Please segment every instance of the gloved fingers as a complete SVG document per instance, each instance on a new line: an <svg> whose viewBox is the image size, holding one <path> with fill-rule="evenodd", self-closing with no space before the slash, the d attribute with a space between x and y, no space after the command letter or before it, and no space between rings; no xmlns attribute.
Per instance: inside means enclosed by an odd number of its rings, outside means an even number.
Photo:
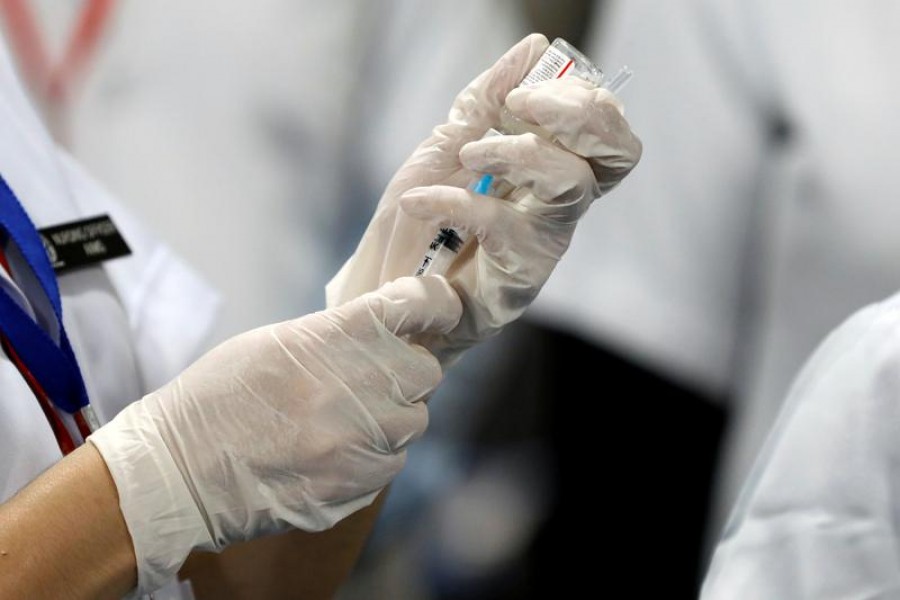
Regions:
<svg viewBox="0 0 900 600"><path fill-rule="evenodd" d="M529 245L529 258L560 256L560 242L566 238L564 234L571 226L567 224L557 223L540 215L532 214L512 203L451 186L431 186L426 188L414 188L400 197L400 207L409 216L417 219L434 221L438 227L450 227L476 237L480 246L490 256L498 258L508 255L518 255L514 248Z"/></svg>
<svg viewBox="0 0 900 600"><path fill-rule="evenodd" d="M529 210L550 218L574 222L586 211L591 201L599 195L594 172L586 160L532 133L519 135L496 136L469 143L461 149L460 158L463 165L472 171L490 173L505 180L515 186L528 189L539 202L528 201Z"/></svg>
<svg viewBox="0 0 900 600"><path fill-rule="evenodd" d="M553 110L573 111L580 110L594 102L601 101L613 105L621 115L625 115L625 107L619 98L608 90L576 76L565 77L545 80L530 85L517 87L510 91L505 100L506 106L514 115L540 125L538 118ZM548 102L551 100L555 101L555 105Z"/></svg>
<svg viewBox="0 0 900 600"><path fill-rule="evenodd" d="M357 389L356 401L371 421L367 436L368 442L375 451L385 455L394 454L424 434L429 422L428 410L424 399L430 396L441 382L443 375L441 366L436 357L421 346L395 338L392 345L370 347L373 353L370 357L360 356L356 358L356 368L370 370L365 376L366 387ZM343 370L352 369L352 365L346 365Z"/></svg>
<svg viewBox="0 0 900 600"><path fill-rule="evenodd" d="M431 395L443 379L443 370L437 358L424 347L416 342L417 336L447 334L457 326L462 315L462 304L455 290L443 276L401 277L382 286L343 305L320 314L324 317L333 320L340 329L359 343L365 344L371 355L372 366L378 370L371 375L370 384L390 388L390 394L379 392L363 402L371 410L376 410L381 396L390 396L398 406L411 406ZM422 429L410 432L405 436L403 444L418 437L426 424L422 422ZM393 449L394 443L389 433L388 439ZM368 323L359 323L362 318Z"/></svg>
<svg viewBox="0 0 900 600"><path fill-rule="evenodd" d="M603 189L608 189L625 177L639 161L642 153L642 143L625 119L623 105L610 91L594 86L575 77L564 77L559 79L545 81L534 85L515 89L507 97L506 106L513 115L547 130L561 145L578 155L588 159Z"/></svg>
<svg viewBox="0 0 900 600"><path fill-rule="evenodd" d="M368 406L367 410L379 427L388 445L389 452L393 454L398 452L414 441L420 438L426 430L429 422L429 415L426 403L422 402L413 402L401 405L391 402L384 401Z"/></svg>
<svg viewBox="0 0 900 600"><path fill-rule="evenodd" d="M386 283L376 290L366 294L351 302L361 302L366 304L369 310L384 327L396 336L401 337L422 333L447 333L456 327L462 314L462 305L456 292L444 277L401 277L393 281Z"/></svg>
<svg viewBox="0 0 900 600"><path fill-rule="evenodd" d="M447 122L434 130L434 138L442 139L441 148L455 157L461 144L481 136L489 128L498 122L499 114L507 96L524 78L549 45L547 38L541 34L534 33L525 37L512 47L490 67L469 83L457 96L452 105ZM425 143L435 143L433 139Z"/></svg>
<svg viewBox="0 0 900 600"><path fill-rule="evenodd" d="M456 327L462 315L462 304L456 291L442 276L401 277L342 305L286 324L301 347L320 344L335 350L328 358L327 369L346 374L368 368L366 392L359 397L362 404L373 410L383 398L392 398L393 405L408 406L428 397L439 384L443 376L441 365L428 350L410 339L422 334L447 334ZM279 347L287 348L293 346L291 341L281 341ZM320 362L315 356L306 360Z"/></svg>

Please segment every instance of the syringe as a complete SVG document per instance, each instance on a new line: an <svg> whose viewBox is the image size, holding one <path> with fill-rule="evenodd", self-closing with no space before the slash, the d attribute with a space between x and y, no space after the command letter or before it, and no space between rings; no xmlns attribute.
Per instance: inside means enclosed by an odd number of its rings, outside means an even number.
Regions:
<svg viewBox="0 0 900 600"><path fill-rule="evenodd" d="M465 236L451 228L441 228L430 244L415 274L416 276L445 274L466 240ZM493 182L493 175L487 174L471 187L472 191L479 194L489 195Z"/></svg>

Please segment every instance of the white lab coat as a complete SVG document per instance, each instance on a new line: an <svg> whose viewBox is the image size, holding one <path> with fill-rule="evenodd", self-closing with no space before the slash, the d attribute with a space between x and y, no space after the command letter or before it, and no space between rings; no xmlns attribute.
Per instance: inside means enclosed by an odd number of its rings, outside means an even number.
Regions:
<svg viewBox="0 0 900 600"><path fill-rule="evenodd" d="M369 90L360 87L360 63L383 43L378 28L385 3L354 0L323 2L316 0L197 0L187 3L174 0L116 3L93 60L73 89L66 136L70 152L223 294L224 302L216 339L324 308L324 286L352 250L378 198L370 197L364 207L351 203L342 151L357 136L356 106L366 103ZM83 3L39 0L33 4L55 61L59 60Z"/></svg>
<svg viewBox="0 0 900 600"><path fill-rule="evenodd" d="M715 552L701 595L703 600L799 600L900 598L900 373L900 293L886 300L859 311L827 337L797 378Z"/></svg>
<svg viewBox="0 0 900 600"><path fill-rule="evenodd" d="M900 61L900 4L870 0L847 2L836 0L629 0L612 3L594 28L597 42L587 49L607 69L628 63L636 74L622 94L628 119L645 144L641 163L621 186L594 206L576 232L572 246L535 303L531 316L613 346L670 376L716 394L731 394L736 401L715 503L714 536L741 485L797 370L822 338L854 310L900 289L900 201L896 189L897 160L900 155L900 120L894 118L900 86L895 70Z"/></svg>
<svg viewBox="0 0 900 600"><path fill-rule="evenodd" d="M81 269L57 277L62 299L63 320L78 360L92 404L102 424L128 404L166 382L195 359L206 344L219 308L219 295L120 206L77 164L53 145L16 81L11 63L0 44L0 164L0 171L38 228L100 214L110 214L134 254L109 261L102 266ZM0 353L0 501L4 501L61 457L60 450L36 399L11 361ZM176 584L155 598L179 598Z"/></svg>

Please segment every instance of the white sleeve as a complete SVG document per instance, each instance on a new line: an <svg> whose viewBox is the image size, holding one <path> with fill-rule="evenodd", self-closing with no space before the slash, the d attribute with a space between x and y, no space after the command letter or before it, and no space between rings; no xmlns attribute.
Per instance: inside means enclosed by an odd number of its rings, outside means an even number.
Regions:
<svg viewBox="0 0 900 600"><path fill-rule="evenodd" d="M701 594L702 600L784 598L795 600L830 598L891 598L900 596L900 551L897 516L900 480L900 295L858 312L826 338L796 379L778 420L737 503L714 554Z"/></svg>

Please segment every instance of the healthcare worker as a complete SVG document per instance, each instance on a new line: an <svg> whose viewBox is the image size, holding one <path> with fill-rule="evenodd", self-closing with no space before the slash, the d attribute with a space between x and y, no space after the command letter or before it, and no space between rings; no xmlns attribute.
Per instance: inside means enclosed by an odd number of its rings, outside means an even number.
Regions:
<svg viewBox="0 0 900 600"><path fill-rule="evenodd" d="M860 310L829 334L799 373L728 522L714 554L702 590L702 600L783 599L900 598L900 528L897 521L900 450L900 293Z"/></svg>
<svg viewBox="0 0 900 600"><path fill-rule="evenodd" d="M395 43L390 26L399 0L374 3L357 0L329 3L316 0L197 0L188 4L163 0L156 2L5 0L0 3L0 27L27 92L56 140L221 294L217 316L202 348L248 329L325 308L325 284L352 252L388 177L443 115L449 102L467 81L525 34L481 44L483 63L469 63L431 99L408 97L402 104L407 113L427 107L427 118L399 154L393 154L387 178L368 194L357 193L354 175L362 169L351 161L356 142L375 129L386 147L396 136L375 126L380 116L363 113L376 108L372 99L394 83L393 71L370 80L365 63ZM307 553L309 535L293 533L231 547L220 555L194 555L185 568L199 594L220 595L223 588L249 589L256 598L284 596L297 582L277 573L279 562L266 556L310 565L309 571L341 571L332 555L326 568ZM495 15L482 15L480 0L469 0L467 9L441 15L441 27L470 28L474 21L489 34ZM458 48L458 41L433 39L432 43ZM353 537L341 529L333 540ZM438 81L441 68L428 73Z"/></svg>
<svg viewBox="0 0 900 600"><path fill-rule="evenodd" d="M357 250L328 286L328 310L252 330L223 342L155 391L143 379L147 354L166 355L172 375L192 358L193 349L171 354L166 325L193 333L209 314L186 294L189 276L167 288L167 252L146 256L137 227L75 164L53 146L15 82L9 60L0 55L4 131L3 152L5 253L10 275L2 278L5 306L26 319L2 323L9 344L2 362L5 421L16 434L3 436L10 473L19 477L5 494L26 486L0 508L0 595L102 597L149 593L168 583L194 549L219 550L238 541L297 528L313 531L327 528L370 503L402 466L406 445L421 434L428 420L424 402L447 369L470 347L498 333L526 309L564 254L579 219L595 199L613 189L636 165L643 150L612 94L569 78L511 92L549 44L542 35L527 36L458 94L446 121L414 151L387 188ZM58 221L46 211L53 205L68 208L70 217L109 212L125 238L135 238L133 254L55 277L36 230ZM87 397L102 426L82 446L57 461L79 439L74 430L57 446L42 418L69 420L51 407L45 418L39 404L46 388L75 408ZM408 278L432 239L437 226L458 228L478 241L461 254L446 278ZM514 115L548 129L558 144L528 135L481 139L505 104ZM477 173L488 173L516 184L515 203L474 194L465 189ZM34 346L61 355L60 377L50 377ZM166 377L161 368L146 369L149 381ZM45 333L21 336L37 327Z"/></svg>

